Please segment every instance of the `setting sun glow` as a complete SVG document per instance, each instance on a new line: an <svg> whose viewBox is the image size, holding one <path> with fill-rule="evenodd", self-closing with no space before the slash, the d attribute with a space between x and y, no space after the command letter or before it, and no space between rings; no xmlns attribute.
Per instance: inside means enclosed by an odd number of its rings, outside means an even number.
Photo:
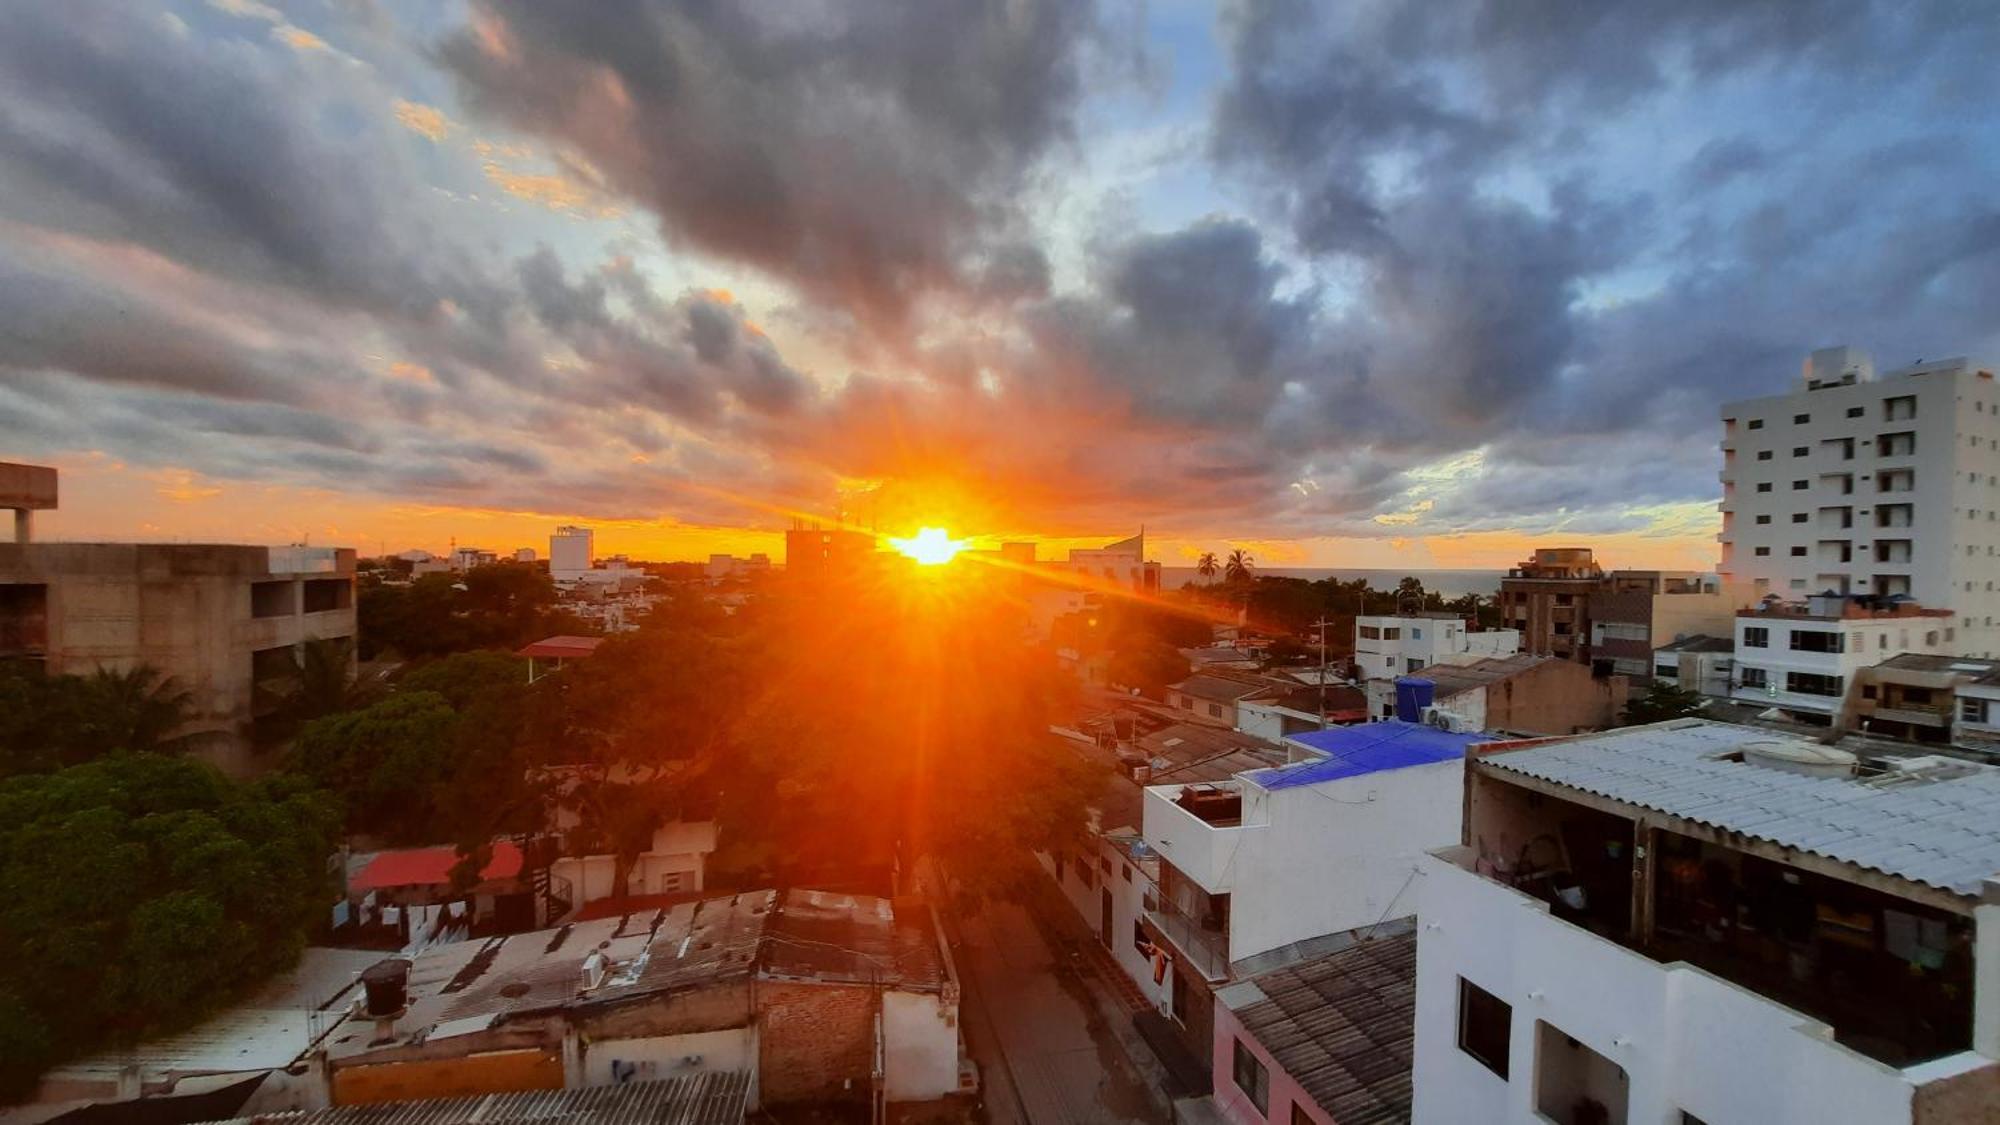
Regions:
<svg viewBox="0 0 2000 1125"><path fill-rule="evenodd" d="M950 563L967 545L968 541L951 539L944 529L924 526L915 536L908 538L889 538L889 543L898 551L921 565L932 566Z"/></svg>

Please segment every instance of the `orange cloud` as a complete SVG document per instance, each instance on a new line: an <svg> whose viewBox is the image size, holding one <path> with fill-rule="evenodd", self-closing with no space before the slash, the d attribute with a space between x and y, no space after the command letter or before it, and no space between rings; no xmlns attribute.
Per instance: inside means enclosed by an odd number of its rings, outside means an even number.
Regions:
<svg viewBox="0 0 2000 1125"><path fill-rule="evenodd" d="M442 141L452 128L452 124L443 112L434 107L401 99L395 101L394 110L397 121L408 129L425 137L434 143Z"/></svg>
<svg viewBox="0 0 2000 1125"><path fill-rule="evenodd" d="M604 201L598 192L562 175L520 173L507 168L496 161L488 160L482 166L486 177L511 196L559 212L594 218L611 218L620 213L619 208Z"/></svg>

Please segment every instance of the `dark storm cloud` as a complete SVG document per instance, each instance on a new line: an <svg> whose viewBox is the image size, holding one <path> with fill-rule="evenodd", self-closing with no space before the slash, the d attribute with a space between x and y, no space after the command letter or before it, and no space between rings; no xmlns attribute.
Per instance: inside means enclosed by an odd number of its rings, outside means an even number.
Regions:
<svg viewBox="0 0 2000 1125"><path fill-rule="evenodd" d="M441 56L459 78L464 100L483 113L539 135L586 158L617 190L650 208L670 241L767 268L815 299L847 305L875 324L894 324L926 293L1034 287L1045 269L1014 247L1007 234L1020 220L1012 201L1029 170L1067 131L1079 91L1078 58L1092 23L1090 6L1065 0L1038 0L1000 5L964 0L908 5L854 4L796 5L630 3L554 5L528 0L492 0L478 4L473 26L442 44Z"/></svg>
<svg viewBox="0 0 2000 1125"><path fill-rule="evenodd" d="M1414 483L1365 491L1382 504L1437 493L1428 514L1441 527L1713 496L1715 407L1726 398L1778 390L1804 350L1841 339L1872 347L1981 348L1999 340L1989 314L2000 259L1989 224L1994 209L1907 185L1875 132L1834 128L1883 96L1932 97L1923 76L1966 63L1994 40L1997 20L1882 4L1727 3L1653 6L1471 0L1420 6L1318 8L1276 0L1250 0L1228 18L1233 74L1216 102L1210 151L1256 194L1312 265L1348 279L1337 316L1316 320L1310 352L1328 358L1328 371L1307 381L1321 421L1319 468L1357 457L1404 468L1460 450L1487 449L1485 466L1456 493ZM1711 137L1672 177L1634 184L1590 162L1614 114L1670 111L1689 90L1754 78L1790 112L1828 123L1778 157L1769 142L1736 130ZM1613 452L1646 448L1644 471L1598 472L1584 451ZM1945 149L1960 159L1996 143L1990 118ZM1308 495L1293 508L1323 510L1327 501ZM1934 159L1937 145L1921 144L1911 158ZM1566 450L1546 465L1528 451Z"/></svg>

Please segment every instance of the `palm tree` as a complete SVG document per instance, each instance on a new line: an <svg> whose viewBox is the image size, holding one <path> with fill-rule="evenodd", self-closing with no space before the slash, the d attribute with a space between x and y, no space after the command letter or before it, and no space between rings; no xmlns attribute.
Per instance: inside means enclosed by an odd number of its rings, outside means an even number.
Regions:
<svg viewBox="0 0 2000 1125"><path fill-rule="evenodd" d="M1197 574L1207 581L1212 582L1216 575L1221 569L1221 564L1213 551L1201 553L1196 565Z"/></svg>
<svg viewBox="0 0 2000 1125"><path fill-rule="evenodd" d="M1405 576L1399 582L1396 591L1399 597L1413 597L1421 601L1425 595L1425 590L1421 580L1413 576Z"/></svg>
<svg viewBox="0 0 2000 1125"><path fill-rule="evenodd" d="M121 672L99 667L83 684L83 710L80 719L82 742L94 755L122 750L136 752L176 752L184 748L187 739L178 732L192 718L193 695L170 676L149 665L139 665Z"/></svg>
<svg viewBox="0 0 2000 1125"><path fill-rule="evenodd" d="M1232 582L1247 580L1251 575L1254 565L1254 558L1242 549L1233 549L1230 554L1224 568L1225 579Z"/></svg>

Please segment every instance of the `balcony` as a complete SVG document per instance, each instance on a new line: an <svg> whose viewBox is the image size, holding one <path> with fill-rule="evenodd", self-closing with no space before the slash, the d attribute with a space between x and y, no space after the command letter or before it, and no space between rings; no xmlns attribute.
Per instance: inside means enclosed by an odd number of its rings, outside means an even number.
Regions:
<svg viewBox="0 0 2000 1125"><path fill-rule="evenodd" d="M1228 939L1226 920L1210 916L1195 918L1177 909L1165 901L1159 901L1146 914L1146 920L1157 933L1179 950L1185 963L1211 981L1225 980L1229 973Z"/></svg>
<svg viewBox="0 0 2000 1125"><path fill-rule="evenodd" d="M1201 785L1166 785L1149 787L1145 792L1142 832L1147 844L1196 885L1209 894L1226 894L1232 889L1233 862L1247 834L1257 826L1244 826L1241 787L1235 781Z"/></svg>

